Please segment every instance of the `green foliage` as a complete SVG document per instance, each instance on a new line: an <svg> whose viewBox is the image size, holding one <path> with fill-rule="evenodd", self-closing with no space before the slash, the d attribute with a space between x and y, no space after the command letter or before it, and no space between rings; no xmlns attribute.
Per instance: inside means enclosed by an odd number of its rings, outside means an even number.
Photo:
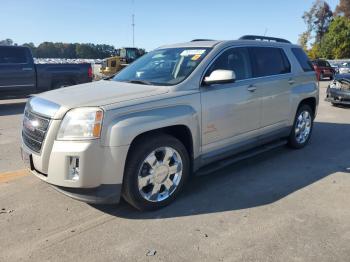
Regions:
<svg viewBox="0 0 350 262"><path fill-rule="evenodd" d="M306 31L306 32L303 33L299 35L298 43L306 52L307 50L307 45L309 41L310 37L310 33Z"/></svg>
<svg viewBox="0 0 350 262"><path fill-rule="evenodd" d="M328 31L322 40L320 50L320 56L325 57L332 59L350 58L350 19L345 17L336 17L330 26Z"/></svg>
<svg viewBox="0 0 350 262"><path fill-rule="evenodd" d="M322 0L316 0L313 4L309 11L305 12L304 13L303 17L304 21L307 26L307 30L304 34L308 34L308 41L311 37L315 38L315 43L320 43L324 35L327 31L330 24L333 18L333 13L328 3Z"/></svg>
<svg viewBox="0 0 350 262"><path fill-rule="evenodd" d="M316 58L320 58L320 46L318 44L314 44L311 49L308 50L307 53L310 59L311 58L313 60L318 59Z"/></svg>
<svg viewBox="0 0 350 262"><path fill-rule="evenodd" d="M0 46L3 45L10 46L15 45L17 44L14 44L13 40L8 38L4 40L0 40Z"/></svg>
<svg viewBox="0 0 350 262"><path fill-rule="evenodd" d="M49 42L43 42L36 48L33 43L26 43L22 46L28 46L32 51L34 57L41 58L87 58L89 59L104 58L112 56L115 54L115 50L114 46L102 44L95 45L90 43L85 44L73 43L75 44L69 43L63 43L59 42L55 43Z"/></svg>
<svg viewBox="0 0 350 262"><path fill-rule="evenodd" d="M309 11L304 13L303 18L307 26L307 30L299 36L299 43L307 52L310 58L314 59L322 57L322 58L335 59L350 58L350 0L341 0L335 11L334 15L327 2L320 0L316 0ZM313 38L314 41L310 43ZM307 48L311 45L310 49Z"/></svg>

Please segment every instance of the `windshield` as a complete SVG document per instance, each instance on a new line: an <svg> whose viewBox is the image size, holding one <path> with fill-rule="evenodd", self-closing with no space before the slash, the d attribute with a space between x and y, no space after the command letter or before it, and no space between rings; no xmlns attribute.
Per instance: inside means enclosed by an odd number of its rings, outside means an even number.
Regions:
<svg viewBox="0 0 350 262"><path fill-rule="evenodd" d="M124 82L132 82L144 84L161 85L174 85L179 83L188 77L208 53L210 49L206 48L170 48L168 49L162 49L153 51L143 56L130 65L115 76L112 80Z"/></svg>

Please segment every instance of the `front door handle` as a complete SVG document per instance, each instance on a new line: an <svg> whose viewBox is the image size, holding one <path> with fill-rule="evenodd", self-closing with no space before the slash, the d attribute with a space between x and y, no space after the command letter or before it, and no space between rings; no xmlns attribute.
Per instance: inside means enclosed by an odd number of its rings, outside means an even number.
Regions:
<svg viewBox="0 0 350 262"><path fill-rule="evenodd" d="M255 85L249 85L247 89L247 90L251 92L255 92L257 88Z"/></svg>
<svg viewBox="0 0 350 262"><path fill-rule="evenodd" d="M23 71L29 71L33 70L33 69L29 67L30 68L22 68Z"/></svg>

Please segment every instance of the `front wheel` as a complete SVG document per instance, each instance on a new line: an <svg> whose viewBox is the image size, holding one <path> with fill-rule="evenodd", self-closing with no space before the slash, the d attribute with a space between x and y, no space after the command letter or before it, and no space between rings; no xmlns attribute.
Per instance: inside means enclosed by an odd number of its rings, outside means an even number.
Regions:
<svg viewBox="0 0 350 262"><path fill-rule="evenodd" d="M304 147L305 146L306 146L310 139L313 127L313 123L314 115L313 111L309 105L304 104L300 106L297 112L292 130L288 139L288 145L293 148L299 149Z"/></svg>
<svg viewBox="0 0 350 262"><path fill-rule="evenodd" d="M123 191L124 199L139 210L154 210L165 206L171 203L181 191L189 175L190 167L189 157L186 149L182 143L177 139L171 136L162 133L161 135L149 137L149 136L139 139L131 150L127 162L124 176Z"/></svg>

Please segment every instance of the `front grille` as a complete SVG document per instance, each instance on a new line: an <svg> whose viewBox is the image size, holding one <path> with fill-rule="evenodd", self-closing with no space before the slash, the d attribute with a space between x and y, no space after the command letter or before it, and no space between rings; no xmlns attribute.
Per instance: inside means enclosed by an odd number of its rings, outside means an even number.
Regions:
<svg viewBox="0 0 350 262"><path fill-rule="evenodd" d="M29 110L25 110L24 115L23 121L22 136L24 144L29 148L35 152L40 153L50 122L50 119L38 115L28 111Z"/></svg>

